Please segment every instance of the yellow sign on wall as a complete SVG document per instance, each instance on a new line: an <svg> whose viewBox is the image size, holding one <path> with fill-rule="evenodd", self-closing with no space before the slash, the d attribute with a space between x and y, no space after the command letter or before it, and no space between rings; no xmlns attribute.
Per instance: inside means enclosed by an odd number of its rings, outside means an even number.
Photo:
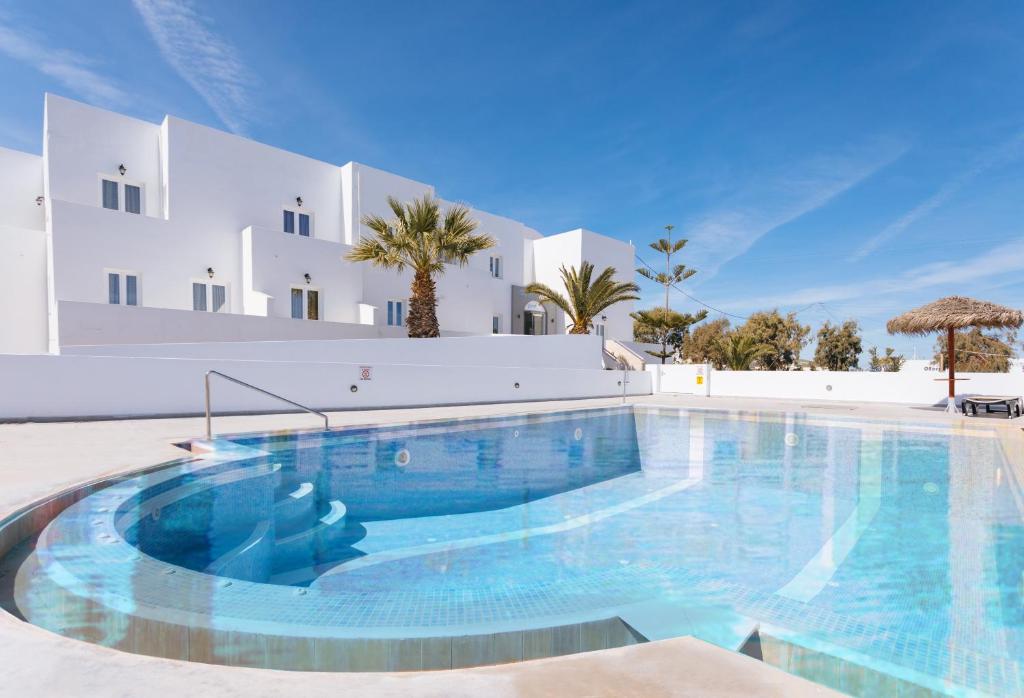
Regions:
<svg viewBox="0 0 1024 698"><path fill-rule="evenodd" d="M703 385L704 377L703 375L697 375L696 377L696 381L697 385Z"/></svg>

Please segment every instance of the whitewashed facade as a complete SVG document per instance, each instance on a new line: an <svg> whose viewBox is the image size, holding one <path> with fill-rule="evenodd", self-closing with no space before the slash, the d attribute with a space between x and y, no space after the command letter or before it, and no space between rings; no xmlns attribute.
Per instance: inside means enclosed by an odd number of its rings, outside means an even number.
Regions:
<svg viewBox="0 0 1024 698"><path fill-rule="evenodd" d="M338 167L170 116L153 124L48 94L45 99L43 155L0 150L0 353L59 353L61 346L134 343L393 337L403 336L410 277L342 259L365 229L358 223L366 213L388 214L387 195L406 201L435 191L432 186L353 162ZM633 279L633 246L583 229L546 237L517 221L473 209L472 215L497 241L497 248L475 255L466 268L451 267L439 280L439 320L443 334L563 333L566 320L557 312L533 315L521 288L535 279L560 288L557 268L586 261L616 268L621 280ZM610 308L597 330L609 337L630 337L629 303Z"/></svg>

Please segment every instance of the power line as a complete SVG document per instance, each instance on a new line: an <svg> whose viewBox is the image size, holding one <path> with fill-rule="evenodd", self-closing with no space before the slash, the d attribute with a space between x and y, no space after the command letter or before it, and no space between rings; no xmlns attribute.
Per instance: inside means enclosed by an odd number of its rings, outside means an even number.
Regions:
<svg viewBox="0 0 1024 698"><path fill-rule="evenodd" d="M669 286L697 304L722 315L745 321L749 319L749 316L740 315L728 312L715 307L695 297L673 283ZM798 315L816 306L820 306L823 310L839 322L825 306L823 302L813 302L793 312L794 315ZM635 253L635 257L639 262L653 273L657 274L660 273L644 260L640 255Z"/></svg>
<svg viewBox="0 0 1024 698"><path fill-rule="evenodd" d="M714 311L723 315L742 320L747 320L748 317L735 314L716 308L696 298L680 288L675 283L670 284L671 288L677 291L698 304L706 308ZM636 259L648 269L655 274L659 273L638 254L635 254Z"/></svg>

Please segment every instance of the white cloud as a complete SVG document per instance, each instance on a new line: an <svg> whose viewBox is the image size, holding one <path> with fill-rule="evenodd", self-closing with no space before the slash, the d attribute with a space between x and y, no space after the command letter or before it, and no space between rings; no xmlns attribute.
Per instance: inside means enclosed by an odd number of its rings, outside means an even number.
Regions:
<svg viewBox="0 0 1024 698"><path fill-rule="evenodd" d="M770 307L783 307L803 305L819 302L826 303L867 297L873 299L890 294L919 290L943 285L951 289L961 289L975 279L984 279L991 284L1001 275L1018 273L1024 269L1024 239L1019 239L993 248L972 258L946 261L921 265L894 276L869 279L853 283L809 287L777 296L759 297L756 301L759 306ZM749 305L749 301L725 304L732 307ZM1020 283L1020 278L1014 278L1013 283Z"/></svg>
<svg viewBox="0 0 1024 698"><path fill-rule="evenodd" d="M244 133L253 107L249 91L255 81L233 45L213 31L211 19L201 15L189 0L132 0L165 60L203 99L224 125L235 133Z"/></svg>
<svg viewBox="0 0 1024 698"><path fill-rule="evenodd" d="M1024 131L1009 140L985 152L967 168L946 182L933 194L905 213L859 247L850 258L850 261L859 261L873 252L884 243L897 236L920 219L928 215L940 207L960 190L986 171L993 167L1018 157L1024 147Z"/></svg>
<svg viewBox="0 0 1024 698"><path fill-rule="evenodd" d="M821 207L874 174L901 156L906 150L905 146L886 143L854 148L844 152L787 164L785 170L760 177L745 188L726 207L711 213L685 227L685 236L691 241L686 251L687 263L700 270L698 277L702 283L714 276L721 266L744 254L763 236Z"/></svg>
<svg viewBox="0 0 1024 698"><path fill-rule="evenodd" d="M0 17L0 52L28 65L59 82L63 87L93 103L113 107L126 105L129 100L127 93L113 81L96 70L96 62L75 52L51 47L20 24L16 27L4 17Z"/></svg>

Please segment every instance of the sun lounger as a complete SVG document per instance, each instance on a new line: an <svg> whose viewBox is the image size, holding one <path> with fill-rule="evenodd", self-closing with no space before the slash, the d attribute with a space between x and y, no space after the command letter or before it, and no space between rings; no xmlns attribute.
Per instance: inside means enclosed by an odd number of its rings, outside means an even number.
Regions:
<svg viewBox="0 0 1024 698"><path fill-rule="evenodd" d="M1008 418L1019 417L1024 411L1024 404L1021 397L1017 396L972 396L963 399L963 415L978 415L978 407L984 407L987 414L991 411L993 406L999 406L1007 411Z"/></svg>

